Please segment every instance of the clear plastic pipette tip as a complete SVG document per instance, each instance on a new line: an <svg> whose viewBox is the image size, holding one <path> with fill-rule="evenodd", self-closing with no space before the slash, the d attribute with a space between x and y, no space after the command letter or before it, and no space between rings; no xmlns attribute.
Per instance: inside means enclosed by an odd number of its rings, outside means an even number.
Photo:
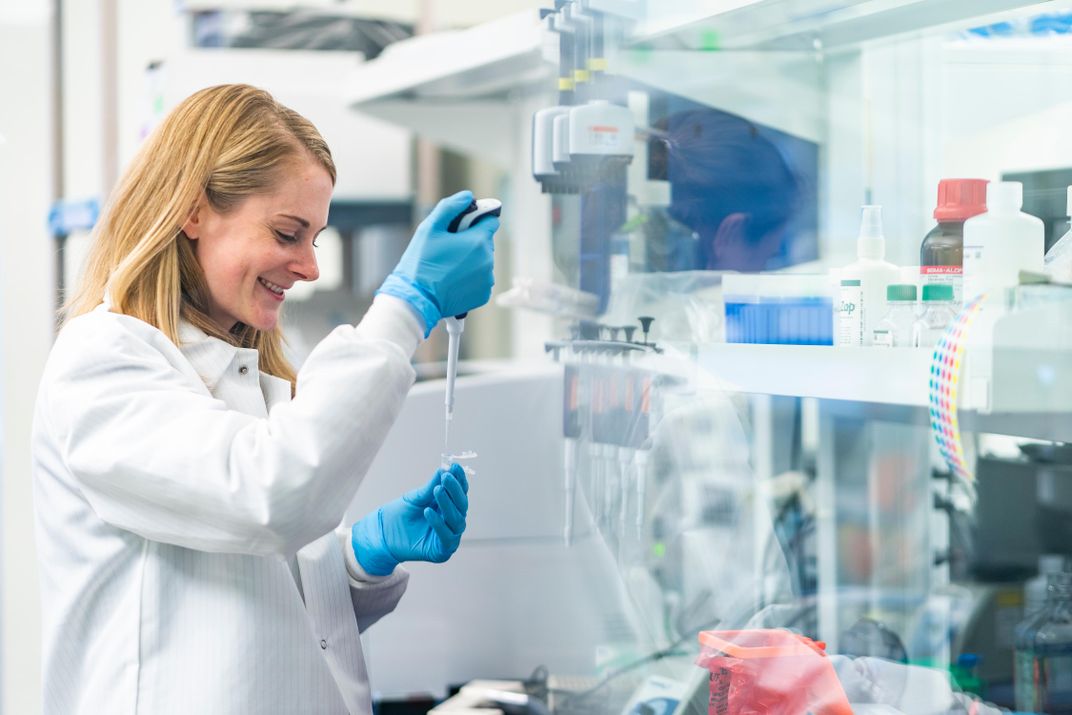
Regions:
<svg viewBox="0 0 1072 715"><path fill-rule="evenodd" d="M448 349L445 399L445 434L444 451L449 448L449 432L454 410L454 392L460 337L464 329L464 320L453 317L448 317L445 322L445 327L448 334Z"/></svg>

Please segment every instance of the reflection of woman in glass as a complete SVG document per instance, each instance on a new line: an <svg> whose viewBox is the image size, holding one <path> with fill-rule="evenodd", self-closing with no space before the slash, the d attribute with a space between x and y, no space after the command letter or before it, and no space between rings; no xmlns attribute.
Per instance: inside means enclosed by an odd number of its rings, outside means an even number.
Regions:
<svg viewBox="0 0 1072 715"><path fill-rule="evenodd" d="M669 140L669 178L673 187L672 216L694 229L700 236L696 267L702 269L757 271L769 268L769 261L781 252L786 236L786 230L801 205L802 185L778 148L759 128L744 119L715 110L695 110L671 114L665 122Z"/></svg>

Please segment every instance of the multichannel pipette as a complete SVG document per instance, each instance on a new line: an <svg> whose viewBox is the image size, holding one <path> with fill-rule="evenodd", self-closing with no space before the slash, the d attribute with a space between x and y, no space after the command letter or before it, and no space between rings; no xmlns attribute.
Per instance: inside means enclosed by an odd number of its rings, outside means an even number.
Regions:
<svg viewBox="0 0 1072 715"><path fill-rule="evenodd" d="M450 425L453 417L454 401L454 391L460 340L464 327L464 322L467 312L456 316L446 317L445 326L448 336L448 352L445 403L445 431L444 452L448 451ZM481 199L472 201L468 208L455 218L448 227L448 231L454 233L466 230L488 216L500 216L502 204L498 199Z"/></svg>

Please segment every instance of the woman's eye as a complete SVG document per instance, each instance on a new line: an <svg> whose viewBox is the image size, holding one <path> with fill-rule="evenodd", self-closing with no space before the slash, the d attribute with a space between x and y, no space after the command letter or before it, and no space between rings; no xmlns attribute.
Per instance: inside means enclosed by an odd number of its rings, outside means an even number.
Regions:
<svg viewBox="0 0 1072 715"><path fill-rule="evenodd" d="M279 239L287 243L293 243L297 241L297 237L293 235L289 235L275 229L274 232Z"/></svg>
<svg viewBox="0 0 1072 715"><path fill-rule="evenodd" d="M319 246L315 238L312 242L312 244L314 248L318 248Z"/></svg>

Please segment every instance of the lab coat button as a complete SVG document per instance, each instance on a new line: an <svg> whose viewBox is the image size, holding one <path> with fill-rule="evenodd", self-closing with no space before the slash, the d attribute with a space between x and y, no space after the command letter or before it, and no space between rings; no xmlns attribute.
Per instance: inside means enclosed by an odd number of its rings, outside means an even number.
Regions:
<svg viewBox="0 0 1072 715"><path fill-rule="evenodd" d="M239 373L242 375L246 375L248 372L248 367L244 365L243 365L239 367Z"/></svg>
<svg viewBox="0 0 1072 715"><path fill-rule="evenodd" d="M328 645L326 640L321 640L320 643L321 648L326 650Z"/></svg>

